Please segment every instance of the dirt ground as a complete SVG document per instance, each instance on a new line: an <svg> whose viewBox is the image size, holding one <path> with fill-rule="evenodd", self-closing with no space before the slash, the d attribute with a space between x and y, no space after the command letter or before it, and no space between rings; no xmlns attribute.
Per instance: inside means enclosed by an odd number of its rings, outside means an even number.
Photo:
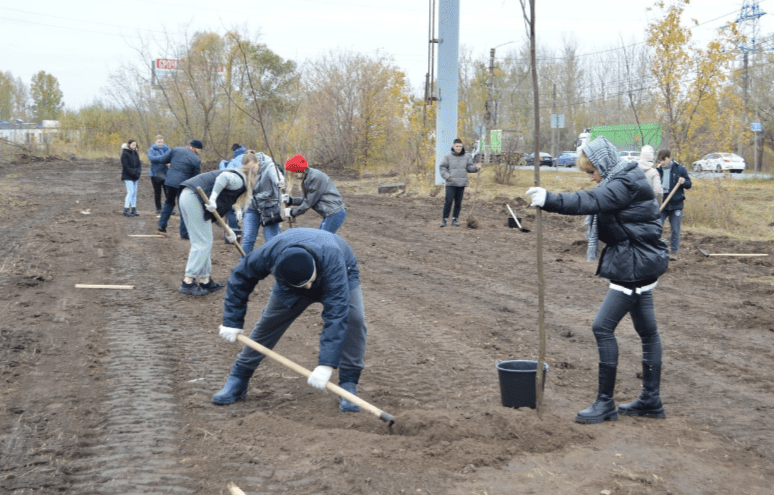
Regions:
<svg viewBox="0 0 774 495"><path fill-rule="evenodd" d="M210 396L220 389L240 347L218 338L224 291L196 299L178 293L189 245L177 236L177 217L173 217L167 238L128 237L156 232L149 178L140 180L139 218L122 217L123 188L117 160L22 160L0 166L0 290L4 296L0 308L0 493L225 494L231 481L249 495L281 493L306 494L770 494L774 478L774 273L772 244L683 235L682 260L673 262L654 293L664 349L662 392L667 420L625 418L596 425L577 425L572 419L595 398L597 352L590 326L608 288L584 259L583 228L579 219L544 213L545 296L548 370L543 420L531 409L502 408L495 364L501 360L537 358L538 306L535 217L525 210L523 191L514 189L511 197L475 203L476 230L464 226L474 201L467 197L460 228L438 228L442 197L355 195L346 179L336 180L348 206L348 217L339 234L351 244L361 265L369 339L359 396L396 417L393 429L369 413L339 413L335 396L316 391L288 369L267 360L252 379L248 399L226 408L210 404ZM316 365L321 306L315 305L293 325L274 350L310 369ZM628 317L618 328L620 356L616 401L628 402L639 395L641 349ZM224 282L239 257L235 249L221 242L217 226L212 278ZM249 302L248 322L257 320L272 285L261 283ZM506 201L518 210L530 234L507 228ZM695 246L717 253L769 253L767 258L703 257ZM76 289L75 284L133 284L134 290ZM320 218L312 212L300 217L299 226L316 227Z"/></svg>

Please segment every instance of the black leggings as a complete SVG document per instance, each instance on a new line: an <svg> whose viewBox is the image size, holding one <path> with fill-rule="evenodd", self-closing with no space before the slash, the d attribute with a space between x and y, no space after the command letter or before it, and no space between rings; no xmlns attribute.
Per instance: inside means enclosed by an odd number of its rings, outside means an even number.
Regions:
<svg viewBox="0 0 774 495"><path fill-rule="evenodd" d="M460 211L464 193L465 187L450 186L446 186L445 191L445 201L443 209L443 217L444 219L448 218L452 206L452 202L454 202L453 218L458 218Z"/></svg>
<svg viewBox="0 0 774 495"><path fill-rule="evenodd" d="M636 331L641 338L643 351L643 362L660 365L662 361L662 347L655 317L652 290L645 291L639 294L633 291L631 295L611 288L601 306L593 324L592 329L597 341L599 353L599 363L611 366L616 366L618 361L618 347L614 332L617 325L624 316L629 313Z"/></svg>

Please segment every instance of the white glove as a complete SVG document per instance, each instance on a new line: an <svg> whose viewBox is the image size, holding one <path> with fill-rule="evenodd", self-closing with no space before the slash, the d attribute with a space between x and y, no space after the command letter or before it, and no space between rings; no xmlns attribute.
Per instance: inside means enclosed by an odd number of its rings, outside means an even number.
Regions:
<svg viewBox="0 0 774 495"><path fill-rule="evenodd" d="M217 211L216 197L214 196L209 199L209 201L205 204L205 208L210 212L214 212Z"/></svg>
<svg viewBox="0 0 774 495"><path fill-rule="evenodd" d="M235 233L234 233L232 229L228 228L225 233L226 235L226 239L229 243L233 243L236 242L237 237Z"/></svg>
<svg viewBox="0 0 774 495"><path fill-rule="evenodd" d="M326 390L326 385L330 378L333 372L333 368L329 366L320 365L315 368L308 378L307 383L311 386L320 390Z"/></svg>
<svg viewBox="0 0 774 495"><path fill-rule="evenodd" d="M241 209L235 209L235 214L237 221L237 222L241 222L243 218L243 213Z"/></svg>
<svg viewBox="0 0 774 495"><path fill-rule="evenodd" d="M290 204L290 198L288 194L283 194L281 197L281 202Z"/></svg>
<svg viewBox="0 0 774 495"><path fill-rule="evenodd" d="M533 197L530 206L543 207L546 201L547 195L547 190L541 187L530 187L525 193Z"/></svg>
<svg viewBox="0 0 774 495"><path fill-rule="evenodd" d="M243 330L238 328L226 327L221 325L219 329L219 335L224 339L232 343L236 342L236 338L238 334L242 334Z"/></svg>
<svg viewBox="0 0 774 495"><path fill-rule="evenodd" d="M293 218L291 214L291 212L292 208L288 207L284 209L284 214L286 218Z"/></svg>

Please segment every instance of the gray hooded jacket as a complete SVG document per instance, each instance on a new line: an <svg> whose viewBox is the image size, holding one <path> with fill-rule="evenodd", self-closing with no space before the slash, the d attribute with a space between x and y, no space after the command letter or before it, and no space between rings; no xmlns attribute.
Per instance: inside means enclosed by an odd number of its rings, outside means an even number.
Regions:
<svg viewBox="0 0 774 495"><path fill-rule="evenodd" d="M313 209L324 218L345 210L343 199L332 180L324 173L309 166L306 170L301 186L304 197L292 197L290 204L298 206L292 210L292 216L295 217L302 214L310 208Z"/></svg>

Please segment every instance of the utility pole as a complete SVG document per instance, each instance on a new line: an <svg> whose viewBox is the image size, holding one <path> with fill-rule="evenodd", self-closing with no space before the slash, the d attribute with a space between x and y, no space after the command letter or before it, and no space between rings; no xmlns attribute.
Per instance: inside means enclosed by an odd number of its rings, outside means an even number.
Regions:
<svg viewBox="0 0 774 495"><path fill-rule="evenodd" d="M458 102L459 46L459 22L460 0L439 0L438 69L438 100L436 123L436 149L435 172L435 185L441 185L445 183L440 174L439 166L442 159L447 153L453 141L457 137L458 113L457 107Z"/></svg>
<svg viewBox="0 0 774 495"><path fill-rule="evenodd" d="M494 84L494 68L495 48L490 48L490 59L489 72L487 84L487 99L485 105L485 116L484 131L481 137L482 143L484 146L484 163L490 163L491 135L491 131L494 125L494 104L493 100Z"/></svg>
<svg viewBox="0 0 774 495"><path fill-rule="evenodd" d="M556 83L552 80L553 89L552 110L551 122L552 140L551 152L553 159L556 159L556 124L554 120L556 113Z"/></svg>

